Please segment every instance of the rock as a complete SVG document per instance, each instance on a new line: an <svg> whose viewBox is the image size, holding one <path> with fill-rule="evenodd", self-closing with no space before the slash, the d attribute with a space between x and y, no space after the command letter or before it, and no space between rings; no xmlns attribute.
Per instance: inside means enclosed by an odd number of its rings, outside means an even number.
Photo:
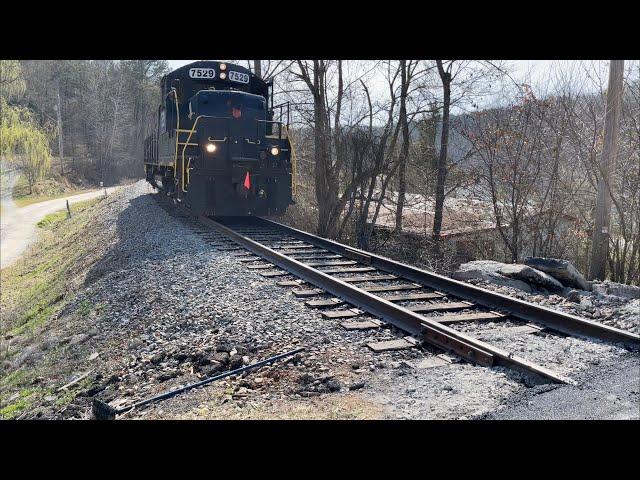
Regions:
<svg viewBox="0 0 640 480"><path fill-rule="evenodd" d="M315 380L313 376L308 373L305 373L298 377L298 383L305 385L312 383Z"/></svg>
<svg viewBox="0 0 640 480"><path fill-rule="evenodd" d="M143 344L143 343L140 339L136 338L135 339L129 340L128 343L127 348L130 350L134 350L140 348Z"/></svg>
<svg viewBox="0 0 640 480"><path fill-rule="evenodd" d="M634 299L640 299L640 287L617 283L615 282L606 281L604 282L593 282L592 287L593 291L602 295L612 295L625 298Z"/></svg>
<svg viewBox="0 0 640 480"><path fill-rule="evenodd" d="M190 358L193 363L197 366L202 366L207 365L212 363L212 359L208 356L205 354L201 352L197 352L193 354L192 354Z"/></svg>
<svg viewBox="0 0 640 480"><path fill-rule="evenodd" d="M173 355L173 358L178 361L181 362L182 362L188 358L190 356L184 352L177 352L177 353Z"/></svg>
<svg viewBox="0 0 640 480"><path fill-rule="evenodd" d="M228 352L220 351L222 352L218 352L213 355L213 359L218 362L225 364L227 364L229 361L230 356Z"/></svg>
<svg viewBox="0 0 640 480"><path fill-rule="evenodd" d="M350 391L358 390L364 388L366 384L364 381L358 381L360 382L355 382L353 383L348 387Z"/></svg>
<svg viewBox="0 0 640 480"><path fill-rule="evenodd" d="M574 303L578 303L578 305L581 301L581 299L580 290L570 289L565 293L565 297L570 301Z"/></svg>
<svg viewBox="0 0 640 480"><path fill-rule="evenodd" d="M337 380L333 378L329 379L325 383L326 388L331 392L335 392L340 391L341 387L342 389L341 383Z"/></svg>
<svg viewBox="0 0 640 480"><path fill-rule="evenodd" d="M180 374L176 371L171 371L169 372L165 372L158 376L157 380L160 382L163 382L176 377Z"/></svg>
<svg viewBox="0 0 640 480"><path fill-rule="evenodd" d="M154 354L150 359L151 363L156 364L157 364L161 363L164 358L164 354L160 353L156 353L158 354Z"/></svg>
<svg viewBox="0 0 640 480"><path fill-rule="evenodd" d="M18 356L13 363L13 369L21 366L24 364L34 364L44 356L43 352L39 349L38 345L32 345L25 348Z"/></svg>
<svg viewBox="0 0 640 480"><path fill-rule="evenodd" d="M526 265L518 264L506 264L499 269L498 273L507 277L514 278L539 287L545 288L546 290L558 292L563 290L563 286L560 282L550 275L546 273Z"/></svg>
<svg viewBox="0 0 640 480"><path fill-rule="evenodd" d="M482 280L499 285L518 289L531 294L533 290L528 284L523 281L506 277L497 272L498 270L507 265L503 263L492 261L472 261L461 265L457 271L452 274L452 278L463 281L474 280Z"/></svg>
<svg viewBox="0 0 640 480"><path fill-rule="evenodd" d="M224 342L220 342L216 347L216 351L219 352L224 352L228 353L232 351L232 346L228 343Z"/></svg>
<svg viewBox="0 0 640 480"><path fill-rule="evenodd" d="M232 370L239 368L243 366L243 360L241 356L235 355L230 358L229 364L229 368Z"/></svg>
<svg viewBox="0 0 640 480"><path fill-rule="evenodd" d="M73 335L69 341L69 345L75 345L83 343L89 339L91 335L85 334L75 334L77 335Z"/></svg>
<svg viewBox="0 0 640 480"><path fill-rule="evenodd" d="M567 260L551 258L535 257L526 257L524 263L529 266L552 276L566 286L576 288L583 290L589 290L589 284L579 271Z"/></svg>
<svg viewBox="0 0 640 480"><path fill-rule="evenodd" d="M201 373L208 377L213 376L220 372L224 367L223 363L218 362L214 361L207 365L203 366L199 369Z"/></svg>

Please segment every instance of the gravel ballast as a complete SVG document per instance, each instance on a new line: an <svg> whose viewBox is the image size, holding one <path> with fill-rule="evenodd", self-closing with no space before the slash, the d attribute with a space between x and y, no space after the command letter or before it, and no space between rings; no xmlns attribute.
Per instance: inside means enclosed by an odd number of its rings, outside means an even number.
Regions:
<svg viewBox="0 0 640 480"><path fill-rule="evenodd" d="M246 268L234 252L214 250L192 227L192 223L173 216L157 202L157 195L143 181L123 188L98 206L86 234L96 236L96 260L83 279L85 287L63 310L47 332L48 346L42 362L58 373L44 380L57 388L90 370L87 380L68 390L75 398L63 407L55 406L59 396L44 402L29 411L25 418L89 418L91 397L95 396L117 407L301 346L307 350L283 363L260 368L248 375L225 380L144 409L125 415L129 418L476 418L499 409L509 397L531 387L532 382L514 371L480 367L435 356L440 352L414 349L375 354L365 346L369 342L403 337L393 328L351 332L342 328L339 321L326 319L291 294L290 289L277 286L282 277L268 279ZM522 325L502 322L477 324L465 323L455 327L570 377L624 352L616 346L546 333L528 334L506 334L503 327ZM482 282L482 286L637 332L639 323L632 302L585 294L577 304L557 295L530 295L521 291Z"/></svg>

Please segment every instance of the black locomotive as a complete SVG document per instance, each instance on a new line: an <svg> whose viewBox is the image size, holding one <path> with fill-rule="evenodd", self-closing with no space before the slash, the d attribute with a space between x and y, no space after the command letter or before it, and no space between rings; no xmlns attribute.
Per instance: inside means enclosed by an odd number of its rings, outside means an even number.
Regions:
<svg viewBox="0 0 640 480"><path fill-rule="evenodd" d="M161 88L163 101L158 109L158 130L147 138L144 145L144 164L147 181L179 200L197 214L234 215L281 215L291 203L294 191L295 159L292 164L292 148L289 136L289 113L288 104L273 106L273 83L265 81L239 65L212 61L197 61L175 70L161 78ZM279 114L279 120L273 120L276 110Z"/></svg>

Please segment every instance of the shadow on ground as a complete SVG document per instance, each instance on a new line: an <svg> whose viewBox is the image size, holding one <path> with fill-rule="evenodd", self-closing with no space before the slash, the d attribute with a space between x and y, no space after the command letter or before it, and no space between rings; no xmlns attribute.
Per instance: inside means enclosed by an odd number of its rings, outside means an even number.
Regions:
<svg viewBox="0 0 640 480"><path fill-rule="evenodd" d="M179 218L173 218L159 203L158 193L148 193L131 199L127 207L118 214L115 220L116 224L116 241L98 261L89 270L85 279L84 286L90 285L109 273L136 268L144 268L147 263L151 262L156 263L185 254L193 255L201 252L210 251L210 247L204 242L195 242L200 245L194 247L194 242L182 242L186 235L196 236L182 225Z"/></svg>

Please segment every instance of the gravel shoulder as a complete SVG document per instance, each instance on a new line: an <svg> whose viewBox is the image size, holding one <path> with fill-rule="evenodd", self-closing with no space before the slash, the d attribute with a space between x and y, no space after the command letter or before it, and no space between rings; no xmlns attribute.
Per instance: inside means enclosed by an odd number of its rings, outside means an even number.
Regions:
<svg viewBox="0 0 640 480"><path fill-rule="evenodd" d="M82 246L86 267L74 277L63 307L33 333L4 339L12 344L3 364L5 378L12 379L2 384L2 402L9 407L27 397L16 416L20 418L89 418L92 396L118 407L302 345L307 351L282 363L261 368L248 375L230 378L129 414L124 418L191 419L219 418L442 419L485 418L538 386L516 373L499 368L489 368L444 360L435 351L414 349L373 354L365 343L401 337L401 333L390 327L369 331L348 331L309 308L286 289L245 267L232 252L216 251L182 219L173 217L156 202L156 194L142 181L115 192L78 221L85 222ZM486 338L524 357L578 380L585 371L597 371L620 357L638 362L638 356L615 346L547 333L522 335L498 333L505 323L461 326L470 334ZM615 315L627 303L611 307ZM79 378L83 379L68 388L60 388ZM616 411L601 411L602 415L616 415Z"/></svg>

